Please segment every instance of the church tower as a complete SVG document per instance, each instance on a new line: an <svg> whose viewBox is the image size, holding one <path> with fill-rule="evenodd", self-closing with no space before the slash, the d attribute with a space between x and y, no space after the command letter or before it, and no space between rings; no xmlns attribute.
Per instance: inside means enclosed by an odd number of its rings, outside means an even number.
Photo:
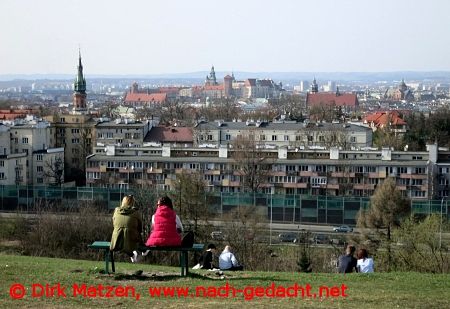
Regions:
<svg viewBox="0 0 450 309"><path fill-rule="evenodd" d="M214 66L212 66L209 76L206 76L205 85L218 85L214 68Z"/></svg>
<svg viewBox="0 0 450 309"><path fill-rule="evenodd" d="M316 81L315 76L312 84L311 87L311 93L318 93L318 85Z"/></svg>
<svg viewBox="0 0 450 309"><path fill-rule="evenodd" d="M79 51L79 59L77 76L75 79L74 83L73 106L73 112L76 113L84 113L87 111L86 104L86 81L83 75L83 68L81 58L81 54Z"/></svg>

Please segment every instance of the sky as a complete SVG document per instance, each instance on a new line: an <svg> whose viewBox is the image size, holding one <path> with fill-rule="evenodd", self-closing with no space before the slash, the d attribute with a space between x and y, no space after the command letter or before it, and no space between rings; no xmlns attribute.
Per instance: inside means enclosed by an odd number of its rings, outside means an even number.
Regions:
<svg viewBox="0 0 450 309"><path fill-rule="evenodd" d="M228 0L224 1L200 0L0 0L0 74L70 74L75 73L80 46L85 74L164 74L208 71L213 64L216 71L273 72L380 72L403 71L450 71L450 0Z"/></svg>

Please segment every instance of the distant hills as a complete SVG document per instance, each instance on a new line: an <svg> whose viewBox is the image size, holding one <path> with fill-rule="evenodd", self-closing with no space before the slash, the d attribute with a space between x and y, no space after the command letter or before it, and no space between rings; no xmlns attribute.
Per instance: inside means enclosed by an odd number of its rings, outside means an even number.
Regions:
<svg viewBox="0 0 450 309"><path fill-rule="evenodd" d="M238 71L234 72L236 79L257 78L270 78L276 81L291 80L289 81L302 80L311 81L314 77L318 80L351 81L394 81L404 79L407 81L416 80L425 81L423 80L437 81L450 81L450 71L405 71L383 72L247 72ZM125 75L115 74L111 75L93 74L86 74L86 79L128 79L132 80L141 79L199 79L203 80L209 73L209 71L199 71L199 72L164 74L129 74ZM0 81L25 80L73 80L76 74L0 74ZM232 72L223 72L217 71L216 75L218 79L222 79L226 75Z"/></svg>

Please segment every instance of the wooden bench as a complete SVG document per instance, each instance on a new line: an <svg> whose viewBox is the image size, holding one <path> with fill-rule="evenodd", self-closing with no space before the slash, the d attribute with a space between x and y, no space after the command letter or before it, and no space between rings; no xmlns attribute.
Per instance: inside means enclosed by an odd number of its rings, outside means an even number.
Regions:
<svg viewBox="0 0 450 309"><path fill-rule="evenodd" d="M187 276L189 272L188 257L188 252L202 252L204 248L204 244L194 244L191 248L175 247L140 247L139 251L143 252L147 250L154 251L175 251L180 252L180 258L181 276ZM90 245L87 246L90 248L100 250L104 250L105 269L105 273L109 273L109 262L111 262L111 266L113 274L115 271L114 256L114 252L110 250L110 242L104 241L95 241Z"/></svg>

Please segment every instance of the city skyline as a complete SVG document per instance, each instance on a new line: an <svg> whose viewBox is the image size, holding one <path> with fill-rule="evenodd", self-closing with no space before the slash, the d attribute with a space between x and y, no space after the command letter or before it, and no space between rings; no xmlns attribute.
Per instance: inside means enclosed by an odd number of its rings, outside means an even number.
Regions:
<svg viewBox="0 0 450 309"><path fill-rule="evenodd" d="M218 4L205 1L129 1L125 3L117 1L66 1L46 0L31 2L6 0L0 3L0 25L2 29L2 47L0 51L0 74L73 74L80 46L86 74L112 75L155 74L169 74L207 71L213 64L218 71L279 72L382 72L405 71L450 71L450 39L447 32L450 27L450 21L445 17L450 8L450 2L435 0L389 1L385 0L368 3L355 0L330 1L324 0L307 2L299 1L279 1L275 7L273 2L248 0L240 2L233 0Z"/></svg>

